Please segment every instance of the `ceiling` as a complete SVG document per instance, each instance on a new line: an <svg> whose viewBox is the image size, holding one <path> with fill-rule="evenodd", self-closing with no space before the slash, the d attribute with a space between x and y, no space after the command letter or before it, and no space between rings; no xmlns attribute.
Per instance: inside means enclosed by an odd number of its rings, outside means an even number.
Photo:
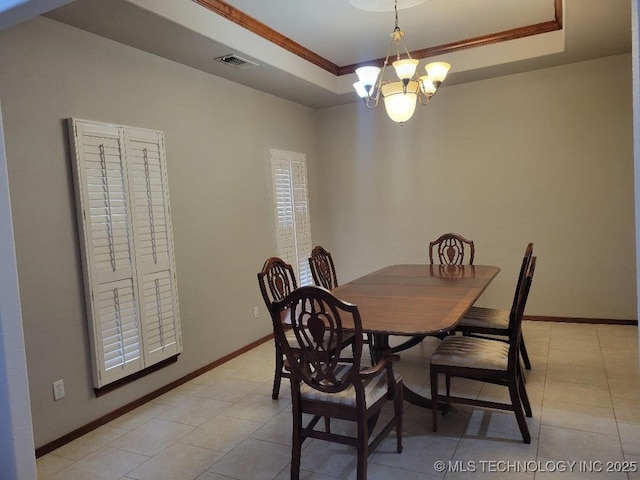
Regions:
<svg viewBox="0 0 640 480"><path fill-rule="evenodd" d="M386 55L395 21L392 0L365 0L369 4L386 6L386 11L365 11L355 7L348 0L191 0L77 0L45 13L47 17L221 77L312 107L317 108L359 101L351 86L356 79L353 70L358 64L377 62ZM631 0L427 0L418 5L404 8L417 0L398 0L398 25L404 31L407 47L419 58L429 55L428 61L435 59L448 61L452 66L449 76L442 87L611 55L631 52ZM242 69L218 62L214 58L234 53L260 66Z"/></svg>

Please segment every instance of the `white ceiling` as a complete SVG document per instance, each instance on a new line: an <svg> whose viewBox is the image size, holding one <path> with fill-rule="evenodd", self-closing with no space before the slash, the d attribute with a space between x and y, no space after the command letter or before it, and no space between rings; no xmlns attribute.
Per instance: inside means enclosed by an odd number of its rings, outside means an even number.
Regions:
<svg viewBox="0 0 640 480"><path fill-rule="evenodd" d="M47 17L184 64L315 108L358 101L350 85L356 80L353 74L337 75L303 59L191 0L77 0L45 13ZM450 85L622 53L631 52L631 0L564 0L562 30L450 53L437 58L451 62L452 68L443 88ZM347 0L226 0L228 4L339 67L375 60L385 56L389 42L389 34L395 26L394 11L373 12L357 9ZM419 5L404 9L402 3L411 0L398 0L399 27L405 31L407 47L412 51L554 20L554 0L427 0ZM259 67L242 70L214 61L214 57L234 53L258 63Z"/></svg>
<svg viewBox="0 0 640 480"><path fill-rule="evenodd" d="M385 56L395 21L392 1L390 10L379 12L364 11L356 8L347 0L273 0L267 1L245 0L226 0L227 3L255 18L339 66L352 64ZM543 22L554 19L554 0L529 0L525 1L501 0L430 0L407 9L403 9L403 0L398 1L399 27L406 32L407 47L411 50L437 45ZM383 0L377 2L385 5Z"/></svg>

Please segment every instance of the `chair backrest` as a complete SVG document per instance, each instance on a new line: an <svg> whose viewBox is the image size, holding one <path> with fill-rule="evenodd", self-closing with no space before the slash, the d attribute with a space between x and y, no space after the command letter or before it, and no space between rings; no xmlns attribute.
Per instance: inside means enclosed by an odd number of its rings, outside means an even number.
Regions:
<svg viewBox="0 0 640 480"><path fill-rule="evenodd" d="M518 300L520 290L525 276L529 268L531 262L533 251L533 243L529 243L526 249L524 257L523 256L521 267L516 285L516 287L512 304L512 309L515 308Z"/></svg>
<svg viewBox="0 0 640 480"><path fill-rule="evenodd" d="M474 255L475 251L474 246L474 242L458 234L452 233L447 233L442 235L437 239L429 244L429 258L431 264L437 263L444 264L452 264L463 265L467 251L468 249L468 264L473 266ZM434 257L438 260L434 263Z"/></svg>
<svg viewBox="0 0 640 480"><path fill-rule="evenodd" d="M511 309L509 320L509 340L510 344L509 355L509 359L510 365L515 365L519 360L520 343L522 335L521 326L525 308L529 294L532 281L536 265L537 257L533 256L531 260L526 273L524 276L516 304Z"/></svg>
<svg viewBox="0 0 640 480"><path fill-rule="evenodd" d="M281 300L297 288L297 283L294 271L291 265L287 263L279 257L270 257L265 262L262 269L257 275L259 285L262 296L267 308L271 309L271 304L275 301Z"/></svg>
<svg viewBox="0 0 640 480"><path fill-rule="evenodd" d="M356 305L344 302L322 287L314 286L304 286L295 290L283 299L272 304L271 313L275 336L287 358L293 386L302 381L314 389L327 393L336 393L344 390L352 385L356 388L356 396L364 393L359 374L363 342L361 318ZM353 349L353 363L339 363L341 350L348 345ZM284 323L295 333L297 345L293 346L288 343ZM344 323L348 325L349 331L344 330ZM355 329L355 339L350 333Z"/></svg>
<svg viewBox="0 0 640 480"><path fill-rule="evenodd" d="M309 263L314 282L316 285L321 286L329 290L331 290L338 287L338 283L334 264L330 253L321 246L316 246L313 249L309 258Z"/></svg>

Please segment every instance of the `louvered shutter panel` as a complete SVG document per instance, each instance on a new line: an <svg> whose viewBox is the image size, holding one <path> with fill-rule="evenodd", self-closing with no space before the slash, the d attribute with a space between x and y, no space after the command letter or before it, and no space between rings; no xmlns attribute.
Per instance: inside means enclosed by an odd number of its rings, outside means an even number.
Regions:
<svg viewBox="0 0 640 480"><path fill-rule="evenodd" d="M140 334L138 326L136 302L134 292L134 284L131 278L122 281L100 284L98 288L98 298L96 307L100 310L98 315L103 348L104 375L113 373L118 379L122 373L134 373L140 366ZM129 368L125 368L128 364Z"/></svg>
<svg viewBox="0 0 640 480"><path fill-rule="evenodd" d="M162 133L81 120L69 119L69 129L74 157L73 165L83 256L88 317L92 344L94 384L98 388L152 365L181 351L180 331L164 148Z"/></svg>
<svg viewBox="0 0 640 480"><path fill-rule="evenodd" d="M308 261L311 249L310 216L309 218L306 170L306 159L304 155L277 150L271 150L271 160L274 200L276 243L277 255L293 266L298 277L298 285L308 285L313 283L312 277Z"/></svg>
<svg viewBox="0 0 640 480"><path fill-rule="evenodd" d="M300 277L300 285L309 285L313 284L313 280L308 260L312 250L308 198L306 164L306 160L304 156L291 158L291 173L293 188L292 190L295 216L296 246L298 261L298 269Z"/></svg>
<svg viewBox="0 0 640 480"><path fill-rule="evenodd" d="M94 383L98 387L140 370L143 366L140 350L140 332L135 265L131 219L131 211L128 193L128 175L124 154L124 139L117 127L88 123L70 124L70 130L75 148L74 170L79 214L79 228L84 246L83 257L85 276L85 290L93 359Z"/></svg>
<svg viewBox="0 0 640 480"><path fill-rule="evenodd" d="M290 163L286 157L278 155L272 157L272 170L273 186L275 206L276 238L276 246L278 254L285 261L293 265L297 265L296 251L295 246L295 229L290 168Z"/></svg>
<svg viewBox="0 0 640 480"><path fill-rule="evenodd" d="M173 252L166 170L162 135L158 132L139 130L126 130L127 155L130 167L135 219L135 232L139 289L141 297L141 317L144 330L144 352L146 364L153 364L181 352L180 338L178 334L177 289L175 283Z"/></svg>

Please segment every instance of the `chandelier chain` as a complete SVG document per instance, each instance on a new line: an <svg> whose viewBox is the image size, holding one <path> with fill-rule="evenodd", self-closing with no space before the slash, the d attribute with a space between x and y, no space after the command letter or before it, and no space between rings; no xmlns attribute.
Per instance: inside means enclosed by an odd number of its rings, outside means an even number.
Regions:
<svg viewBox="0 0 640 480"><path fill-rule="evenodd" d="M394 32L399 31L398 13L397 4L397 0L395 0L394 6L395 16L395 25Z"/></svg>

